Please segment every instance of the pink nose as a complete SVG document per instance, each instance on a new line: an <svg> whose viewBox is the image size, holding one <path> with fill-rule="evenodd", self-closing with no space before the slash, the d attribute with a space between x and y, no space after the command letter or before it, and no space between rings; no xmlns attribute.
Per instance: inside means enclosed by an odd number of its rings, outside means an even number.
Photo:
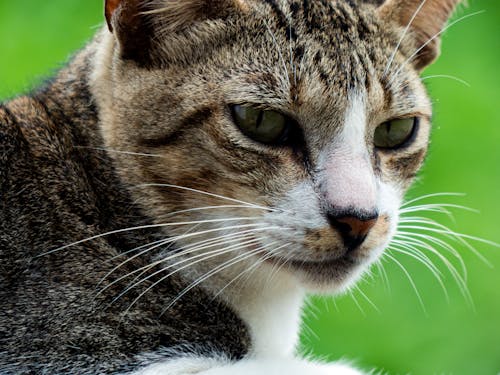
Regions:
<svg viewBox="0 0 500 375"><path fill-rule="evenodd" d="M354 250L362 244L368 235L370 231L376 224L378 220L378 214L373 214L369 216L363 216L349 215L337 217L329 217L330 223L340 234L348 251Z"/></svg>

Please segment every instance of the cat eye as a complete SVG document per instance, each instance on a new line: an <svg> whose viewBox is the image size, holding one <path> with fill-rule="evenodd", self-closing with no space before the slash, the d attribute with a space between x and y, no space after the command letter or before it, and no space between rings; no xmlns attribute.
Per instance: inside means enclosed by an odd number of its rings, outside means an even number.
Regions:
<svg viewBox="0 0 500 375"><path fill-rule="evenodd" d="M419 120L416 116L412 118L408 118L391 120L379 125L375 131L374 138L374 143L376 147L384 149L394 149L402 146L412 137L418 125Z"/></svg>
<svg viewBox="0 0 500 375"><path fill-rule="evenodd" d="M232 110L234 121L239 128L245 135L254 140L266 144L284 144L287 140L289 131L292 120L286 116L278 112L270 110L265 110L243 105L232 105Z"/></svg>

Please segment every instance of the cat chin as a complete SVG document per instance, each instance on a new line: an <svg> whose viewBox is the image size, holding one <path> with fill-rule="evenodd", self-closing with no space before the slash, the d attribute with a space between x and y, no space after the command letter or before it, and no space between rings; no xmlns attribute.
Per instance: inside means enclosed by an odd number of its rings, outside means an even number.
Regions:
<svg viewBox="0 0 500 375"><path fill-rule="evenodd" d="M311 293L329 295L343 293L359 280L368 268L370 262L360 260L346 257L330 261L289 261L280 271L286 273L296 279L303 289Z"/></svg>

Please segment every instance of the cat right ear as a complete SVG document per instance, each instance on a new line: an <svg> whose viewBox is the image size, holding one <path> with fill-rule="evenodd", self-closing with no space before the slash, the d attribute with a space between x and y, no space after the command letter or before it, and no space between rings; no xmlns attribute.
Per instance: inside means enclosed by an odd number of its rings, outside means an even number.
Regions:
<svg viewBox="0 0 500 375"><path fill-rule="evenodd" d="M105 0L105 15L109 30L115 35L120 44L122 57L146 65L151 62L154 54L155 43L161 42L161 37L170 34L188 30L198 23L210 20L225 19L236 12L240 13L249 10L245 0Z"/></svg>
<svg viewBox="0 0 500 375"><path fill-rule="evenodd" d="M417 70L421 70L434 61L439 54L440 48L440 35L454 9L461 0L386 0L378 9L379 16L387 21L397 23L407 31L405 35L406 39L411 39L416 48L415 55L411 61Z"/></svg>

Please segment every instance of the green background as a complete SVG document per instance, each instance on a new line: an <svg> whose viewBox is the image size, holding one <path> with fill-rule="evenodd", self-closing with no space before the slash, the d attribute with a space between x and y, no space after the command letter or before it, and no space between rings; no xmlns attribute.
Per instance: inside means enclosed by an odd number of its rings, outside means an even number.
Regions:
<svg viewBox="0 0 500 375"><path fill-rule="evenodd" d="M412 276L423 301L423 308L404 272L391 260L384 262L389 286L375 270L373 276L360 284L360 290L348 295L332 298L315 298L306 312L302 341L305 353L331 360L347 358L366 368L374 367L392 374L485 374L497 375L500 371L500 250L489 245L476 243L476 247L494 266L489 267L463 246L455 246L463 257L468 269L468 285L475 307L469 305L444 265L434 258L436 265L442 271L449 301L431 273L409 257L402 254L395 255ZM469 7L460 9L455 18L480 10L486 11L453 26L443 37L443 52L440 60L422 75L450 75L466 81L468 85L449 78L430 78L426 80L435 105L435 116L430 155L421 176L410 193L410 197L439 192L464 192L467 196L437 197L425 202L461 204L478 209L480 214L457 210L453 221L442 215L434 217L457 231L499 242L500 174L500 2L492 0L469 0ZM102 0L20 0L12 1L0 0L0 98L7 98L32 87L54 71L93 34L102 22Z"/></svg>

